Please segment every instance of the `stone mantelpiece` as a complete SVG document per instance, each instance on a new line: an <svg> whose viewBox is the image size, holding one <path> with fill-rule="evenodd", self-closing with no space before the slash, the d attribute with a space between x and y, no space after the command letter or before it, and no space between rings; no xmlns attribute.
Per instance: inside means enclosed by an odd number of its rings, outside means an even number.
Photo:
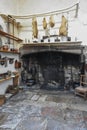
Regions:
<svg viewBox="0 0 87 130"><path fill-rule="evenodd" d="M57 52L61 51L68 52L68 53L72 53L81 54L81 50L83 46L81 45L81 41L76 41L78 42L73 41L75 42L72 42L68 41L70 42L66 41L68 42L64 42L50 43L36 43L22 44L24 45L20 48L21 56L22 56L26 54L36 53L39 52L54 51L59 51Z"/></svg>

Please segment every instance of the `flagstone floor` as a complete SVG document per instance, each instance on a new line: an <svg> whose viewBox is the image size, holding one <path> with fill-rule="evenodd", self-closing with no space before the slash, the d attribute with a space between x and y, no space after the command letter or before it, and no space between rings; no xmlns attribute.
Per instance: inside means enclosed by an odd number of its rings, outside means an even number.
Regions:
<svg viewBox="0 0 87 130"><path fill-rule="evenodd" d="M14 96L7 100L5 104L0 107L0 130L87 130L87 101L80 97L76 96L75 96L73 92L63 91L51 91L36 89L38 90L24 89Z"/></svg>

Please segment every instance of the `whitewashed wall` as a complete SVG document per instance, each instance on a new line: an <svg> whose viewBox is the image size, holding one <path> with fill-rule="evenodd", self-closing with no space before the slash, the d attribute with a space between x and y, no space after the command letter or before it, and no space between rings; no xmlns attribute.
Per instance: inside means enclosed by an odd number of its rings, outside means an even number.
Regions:
<svg viewBox="0 0 87 130"><path fill-rule="evenodd" d="M17 14L17 10L18 12L17 8L18 10L18 6L17 2L19 1L15 0L0 0L0 13L11 14Z"/></svg>
<svg viewBox="0 0 87 130"><path fill-rule="evenodd" d="M52 11L63 9L68 7L72 5L78 1L76 0L72 0L74 1L69 0L65 1L67 0L54 0L56 1L50 0L36 0L38 1L32 0L1 0L0 3L0 13L12 14L19 15L19 16L22 15L26 15L42 13L46 13ZM85 46L87 44L87 40L86 36L87 32L87 0L79 0L80 2L79 15L78 19L75 20L75 22L69 24L69 34L72 38L72 40L74 40L76 36L77 38L77 39L82 41ZM23 38L25 41L25 38L32 40L32 34L31 32L32 28L30 27L31 28L25 27L27 28L23 28L23 30L20 34L21 38ZM28 25L28 26L30 25L31 27L31 21L29 20L25 21L27 20L21 21L24 22L24 25ZM44 35L44 32L40 31L42 32L38 32L42 35ZM20 21L19 19L18 21Z"/></svg>
<svg viewBox="0 0 87 130"><path fill-rule="evenodd" d="M43 0L45 1L41 0L36 0L38 1L34 0L19 0L19 13L18 11L19 15L27 15L31 14L44 13L51 11L53 11L65 8L70 6L70 5L75 3L76 1L77 0L72 0L72 3L71 0L66 0L68 1L64 0Z"/></svg>
<svg viewBox="0 0 87 130"><path fill-rule="evenodd" d="M37 0L37 2L34 0L19 0L18 15L29 15L33 14L46 13L52 11L63 9L73 5L73 4L77 2L77 0L72 0L74 1L69 0L65 1L67 0L54 0L56 1L50 0ZM85 0L80 0L80 4L79 13L78 19L77 19L73 22L69 24L69 36L71 36L73 41L74 39L75 41L75 37L77 37L77 39L82 41L82 44L87 45L87 36L86 38L87 30L87 8L86 10L87 5L87 1ZM30 27L28 28L27 26L31 26L31 21L29 20L24 20L23 22L22 20L23 24L27 27L23 28L22 29L22 30L20 34L20 35L25 41L26 37L28 41L29 38L32 42L32 34L31 32L32 28ZM38 32L43 35L44 35L44 32L40 31L42 32ZM39 19L38 21L40 21Z"/></svg>
<svg viewBox="0 0 87 130"><path fill-rule="evenodd" d="M71 5L71 1L70 0L64 1L66 0L54 0L56 1L50 0L37 0L37 2L34 0L30 1L32 0L26 0L26 2L23 0L19 0L19 9L18 14L21 15L27 15L38 14L50 12L63 9L71 6L73 4L76 3L76 0L73 0L73 1ZM21 31L20 36L23 38L24 42L26 38L28 42L28 38L32 43L32 20L30 19L28 20L24 20L24 21L22 20L23 23L25 27L21 29L23 30ZM45 35L45 31L44 31L42 26L38 26L39 33L38 35L40 39L43 35ZM59 29L55 28L57 29L50 29L50 34L57 34L59 33ZM43 20L44 15L43 17L37 18L38 24L39 25L41 25ZM54 17L55 21L56 22L57 22L61 21L61 17L59 15L58 17ZM49 22L49 17L50 16L46 17L47 22ZM57 25L56 23L56 27L59 27L58 23Z"/></svg>

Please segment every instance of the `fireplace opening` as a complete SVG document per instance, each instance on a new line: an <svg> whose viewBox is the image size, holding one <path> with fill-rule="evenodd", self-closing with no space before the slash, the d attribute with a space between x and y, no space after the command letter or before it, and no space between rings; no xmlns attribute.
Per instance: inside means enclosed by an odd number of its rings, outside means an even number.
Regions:
<svg viewBox="0 0 87 130"><path fill-rule="evenodd" d="M80 59L80 55L78 54L74 54L62 52L46 51L48 52L40 52L36 53L26 54L22 56L23 66L21 74L21 82L27 85L27 86L31 86L35 84L39 84L40 85L40 89L59 90L70 89L72 87L74 88L79 85L79 81L82 65L81 67Z"/></svg>

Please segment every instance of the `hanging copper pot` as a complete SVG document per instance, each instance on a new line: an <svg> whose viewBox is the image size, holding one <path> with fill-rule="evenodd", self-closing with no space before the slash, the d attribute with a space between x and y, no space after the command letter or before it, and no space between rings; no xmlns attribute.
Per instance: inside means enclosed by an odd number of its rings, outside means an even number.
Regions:
<svg viewBox="0 0 87 130"><path fill-rule="evenodd" d="M18 62L19 61L15 60L15 68L18 68Z"/></svg>
<svg viewBox="0 0 87 130"><path fill-rule="evenodd" d="M21 68L21 62L20 62L16 60L15 61L15 68L18 68L16 69Z"/></svg>
<svg viewBox="0 0 87 130"><path fill-rule="evenodd" d="M3 45L3 49L4 51L8 51L9 48L8 45Z"/></svg>

